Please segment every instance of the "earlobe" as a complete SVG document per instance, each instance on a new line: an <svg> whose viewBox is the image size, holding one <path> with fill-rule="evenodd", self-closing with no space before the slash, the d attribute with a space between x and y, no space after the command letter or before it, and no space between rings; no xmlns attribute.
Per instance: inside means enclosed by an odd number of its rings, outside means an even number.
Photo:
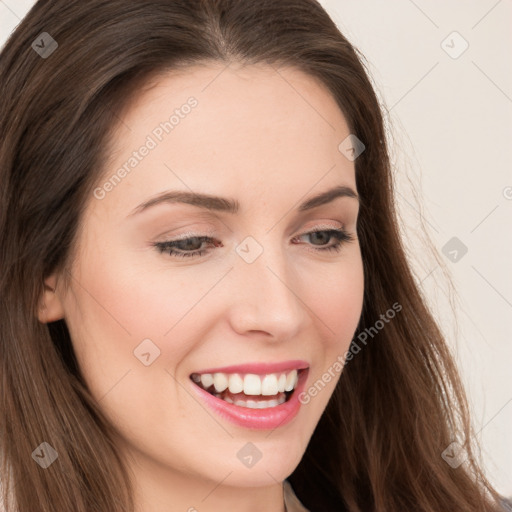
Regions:
<svg viewBox="0 0 512 512"><path fill-rule="evenodd" d="M53 275L44 281L44 290L40 302L38 312L38 318L41 323L48 323L64 318L64 312L61 301L57 292L57 275Z"/></svg>

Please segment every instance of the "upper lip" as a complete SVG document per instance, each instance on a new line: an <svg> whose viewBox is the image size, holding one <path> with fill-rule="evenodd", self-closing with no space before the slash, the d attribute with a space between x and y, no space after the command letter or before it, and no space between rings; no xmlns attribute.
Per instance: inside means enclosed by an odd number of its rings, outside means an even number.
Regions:
<svg viewBox="0 0 512 512"><path fill-rule="evenodd" d="M265 363L257 362L221 367L209 368L194 372L192 372L198 374L229 373L241 373L245 374L249 373L253 374L262 375L281 372L304 369L308 368L309 364L303 360L290 360L286 361L271 363Z"/></svg>

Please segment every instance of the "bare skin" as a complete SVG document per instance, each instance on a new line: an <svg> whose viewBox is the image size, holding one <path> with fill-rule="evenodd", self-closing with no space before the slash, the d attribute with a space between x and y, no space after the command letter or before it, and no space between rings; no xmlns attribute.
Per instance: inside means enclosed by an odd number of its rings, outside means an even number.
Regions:
<svg viewBox="0 0 512 512"><path fill-rule="evenodd" d="M138 512L284 511L282 484L298 464L338 380L339 372L304 406L292 421L271 431L243 428L221 417L196 398L190 375L202 369L254 362L305 360L309 365L308 387L318 380L349 347L361 312L364 278L356 227L358 198L340 197L316 208L299 212L298 204L333 187L346 186L357 192L354 165L337 147L351 133L333 97L317 81L297 70L262 66L208 64L165 75L131 104L115 133L110 162L99 185L103 191L90 199L79 235L70 288L64 289L58 272L51 276L40 308L41 322L66 318L78 361L88 386L119 433L119 448L134 475ZM235 199L240 205L237 213L214 211L183 203L161 203L132 215L137 206L167 190L192 191ZM152 132L191 96L198 102L120 182L111 187L103 185L147 139ZM203 255L182 258L158 251L153 244L186 236L211 236L217 244L202 243ZM234 249L249 236L264 250L252 263L247 263ZM251 468L244 467L236 453L250 441L262 452L262 459ZM161 351L158 357L146 367L133 352L147 338ZM336 245L336 238L324 233L322 240L310 235L311 231L344 229L353 239L341 243L339 251L318 248Z"/></svg>

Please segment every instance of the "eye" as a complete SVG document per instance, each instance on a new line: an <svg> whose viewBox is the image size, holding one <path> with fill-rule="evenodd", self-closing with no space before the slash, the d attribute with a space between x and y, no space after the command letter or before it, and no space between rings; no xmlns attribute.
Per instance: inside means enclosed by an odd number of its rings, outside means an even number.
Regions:
<svg viewBox="0 0 512 512"><path fill-rule="evenodd" d="M205 244L215 247L221 247L222 243L214 238L207 236L194 236L186 238L153 243L153 246L161 253L165 253L172 257L176 257L180 258L187 257L200 257L209 251L202 245ZM292 243L296 244L296 240L302 239L304 237L310 237L311 243L310 245L314 246L314 251L339 251L344 243L352 241L354 237L343 229L328 229L326 230L315 230L298 236L292 239ZM334 243L326 245L331 239L334 239Z"/></svg>
<svg viewBox="0 0 512 512"><path fill-rule="evenodd" d="M313 246L317 246L312 250L319 251L339 251L344 243L352 241L354 237L343 229L329 229L325 230L316 230L305 233L294 238L293 241L305 237L310 237ZM332 239L335 241L329 245L324 245Z"/></svg>
<svg viewBox="0 0 512 512"><path fill-rule="evenodd" d="M201 247L205 242L217 247L221 245L219 241L207 236L192 236L184 239L160 242L153 244L160 253L167 253L169 256L184 257L202 256L207 250Z"/></svg>

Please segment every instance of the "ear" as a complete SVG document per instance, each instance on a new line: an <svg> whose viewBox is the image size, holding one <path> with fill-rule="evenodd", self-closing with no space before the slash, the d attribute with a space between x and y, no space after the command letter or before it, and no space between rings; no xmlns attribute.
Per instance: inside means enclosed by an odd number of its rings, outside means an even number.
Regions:
<svg viewBox="0 0 512 512"><path fill-rule="evenodd" d="M57 275L55 274L46 279L45 281L43 294L40 300L38 311L38 318L41 323L48 323L64 318L64 310L57 291Z"/></svg>

